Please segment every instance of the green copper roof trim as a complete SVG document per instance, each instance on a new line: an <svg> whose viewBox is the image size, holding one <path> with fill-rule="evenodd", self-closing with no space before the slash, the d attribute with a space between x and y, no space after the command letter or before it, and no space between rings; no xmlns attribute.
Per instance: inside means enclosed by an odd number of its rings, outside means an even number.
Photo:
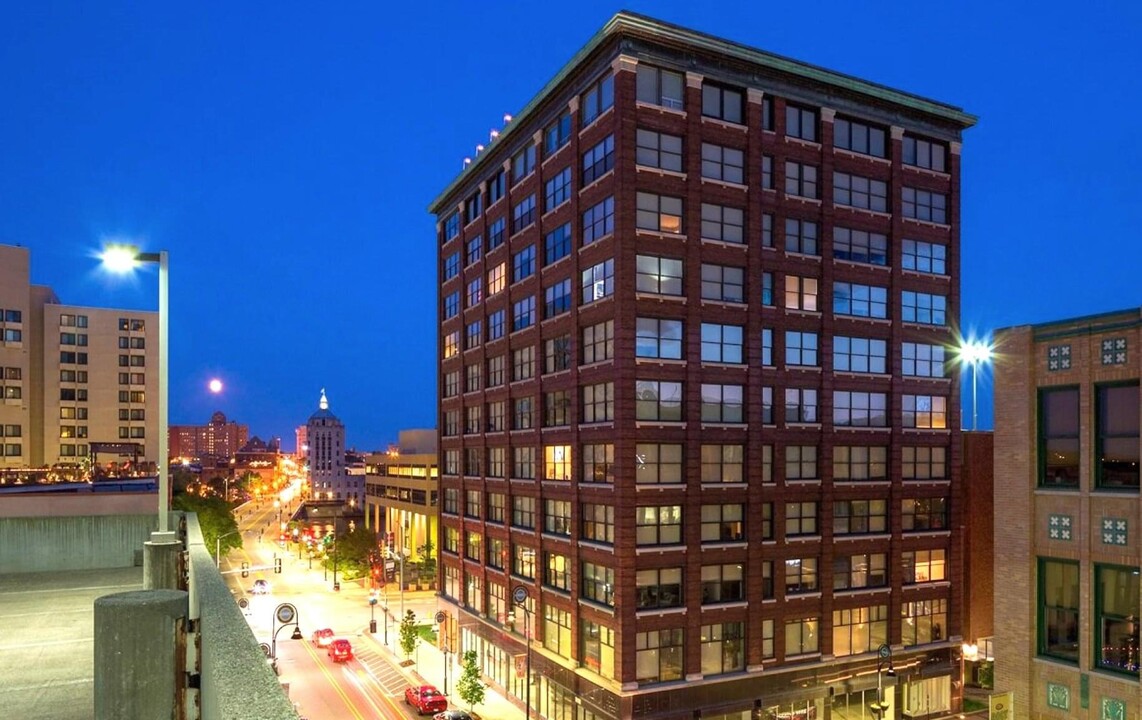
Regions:
<svg viewBox="0 0 1142 720"><path fill-rule="evenodd" d="M978 118L952 105L939 102L808 64L627 11L620 11L605 24L513 118L512 122L484 152L491 156L491 147L504 143L514 136L517 127L524 125L543 100L560 85L579 66L581 62L612 36L628 33L633 35L654 36L663 41L676 41L705 50L726 55L807 79L842 88L935 116L958 125L965 129L975 124ZM428 209L432 213L441 212L441 205L473 171L486 165L486 159L477 157L433 200Z"/></svg>

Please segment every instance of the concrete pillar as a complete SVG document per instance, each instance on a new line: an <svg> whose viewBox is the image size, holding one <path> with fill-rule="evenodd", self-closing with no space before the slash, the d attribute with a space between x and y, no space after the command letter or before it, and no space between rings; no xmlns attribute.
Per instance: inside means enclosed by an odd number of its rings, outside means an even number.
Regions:
<svg viewBox="0 0 1142 720"><path fill-rule="evenodd" d="M144 543L144 588L149 590L166 589L175 590L179 589L178 574L178 556L184 547L178 540L175 532L152 532L150 540Z"/></svg>
<svg viewBox="0 0 1142 720"><path fill-rule="evenodd" d="M188 611L188 594L183 591L160 589L117 593L96 598L94 605L94 720L120 720L124 718L175 718L183 716L182 700L185 663L185 643L179 641Z"/></svg>

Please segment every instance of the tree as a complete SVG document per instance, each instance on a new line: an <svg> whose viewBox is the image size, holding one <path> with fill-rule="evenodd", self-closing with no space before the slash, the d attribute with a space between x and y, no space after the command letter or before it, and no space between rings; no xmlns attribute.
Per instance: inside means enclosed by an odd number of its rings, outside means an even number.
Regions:
<svg viewBox="0 0 1142 720"><path fill-rule="evenodd" d="M463 654L461 663L462 673L456 684L456 691L461 700L468 705L469 712L473 711L473 706L484 702L487 685L481 681L481 674L478 664L476 651L470 650Z"/></svg>
<svg viewBox="0 0 1142 720"><path fill-rule="evenodd" d="M416 648L419 637L416 626L416 616L413 610L407 610L405 615L400 624L400 646L405 655L407 661Z"/></svg>
<svg viewBox="0 0 1142 720"><path fill-rule="evenodd" d="M172 504L173 509L197 514L204 543L209 551L220 547L216 543L221 536L220 548L222 552L242 548L242 540L238 532L238 526L230 506L220 497L203 497L190 494L183 494L174 496Z"/></svg>
<svg viewBox="0 0 1142 720"><path fill-rule="evenodd" d="M431 538L426 538L425 543L417 548L419 555L423 573L433 574L435 570L435 560L433 556L433 552L435 548Z"/></svg>

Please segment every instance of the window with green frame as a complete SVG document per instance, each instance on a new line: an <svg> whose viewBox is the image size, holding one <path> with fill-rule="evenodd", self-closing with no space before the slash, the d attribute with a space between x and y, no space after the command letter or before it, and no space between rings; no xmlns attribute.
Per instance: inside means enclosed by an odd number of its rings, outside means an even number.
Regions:
<svg viewBox="0 0 1142 720"><path fill-rule="evenodd" d="M1139 673L1139 568L1096 564L1095 571L1095 667L1131 675L1137 678Z"/></svg>
<svg viewBox="0 0 1142 720"><path fill-rule="evenodd" d="M1140 423L1139 384L1135 382L1127 384L1109 384L1096 386L1096 443L1096 471L1099 488L1122 488L1138 490L1139 486L1139 464L1141 460L1139 448Z"/></svg>
<svg viewBox="0 0 1142 720"><path fill-rule="evenodd" d="M1079 487L1080 442L1080 412L1079 408L1080 392L1078 387L1041 388L1039 398L1039 429L1040 485L1048 487Z"/></svg>
<svg viewBox="0 0 1142 720"><path fill-rule="evenodd" d="M1039 615L1038 654L1077 664L1079 657L1079 566L1078 562L1040 558L1038 578Z"/></svg>

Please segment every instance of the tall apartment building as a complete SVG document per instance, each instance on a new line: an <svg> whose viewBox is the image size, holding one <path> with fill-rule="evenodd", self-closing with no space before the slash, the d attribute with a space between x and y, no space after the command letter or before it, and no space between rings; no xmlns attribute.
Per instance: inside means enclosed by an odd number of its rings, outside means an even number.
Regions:
<svg viewBox="0 0 1142 720"><path fill-rule="evenodd" d="M216 411L206 425L171 425L169 429L169 451L171 456L199 460L223 460L228 463L249 440L249 426L227 419L224 413Z"/></svg>
<svg viewBox="0 0 1142 720"><path fill-rule="evenodd" d="M1142 308L1006 329L996 335L995 394L995 642L995 689L1014 693L1014 717L1095 720L1138 717L1142 710L1142 692L1139 685L1140 573L1142 569L1142 504L1139 500L1142 409L1139 392L1142 364Z"/></svg>
<svg viewBox="0 0 1142 720"><path fill-rule="evenodd" d="M309 417L306 432L309 444L309 483L312 500L334 500L350 503L357 507L363 507L365 492L365 475L350 475L346 469L345 448L345 428L341 421L330 410L324 389L322 389L318 410Z"/></svg>
<svg viewBox="0 0 1142 720"><path fill-rule="evenodd" d="M975 119L957 108L641 16L620 12L594 37L430 205L439 220L441 588L464 650L475 650L490 680L546 718L863 718L884 681L887 718L935 713L958 705L962 565L958 522L959 383L947 363L959 312L960 135ZM889 644L896 679L878 673L877 650ZM532 637L528 686L525 637Z"/></svg>
<svg viewBox="0 0 1142 720"><path fill-rule="evenodd" d="M117 447L97 459L103 462L134 460L153 469L158 453L158 376L157 313L63 305L50 288L30 284L30 252L22 247L0 246L0 398L0 469L10 476L38 477L44 473L26 471L85 466L94 444L107 443Z"/></svg>

